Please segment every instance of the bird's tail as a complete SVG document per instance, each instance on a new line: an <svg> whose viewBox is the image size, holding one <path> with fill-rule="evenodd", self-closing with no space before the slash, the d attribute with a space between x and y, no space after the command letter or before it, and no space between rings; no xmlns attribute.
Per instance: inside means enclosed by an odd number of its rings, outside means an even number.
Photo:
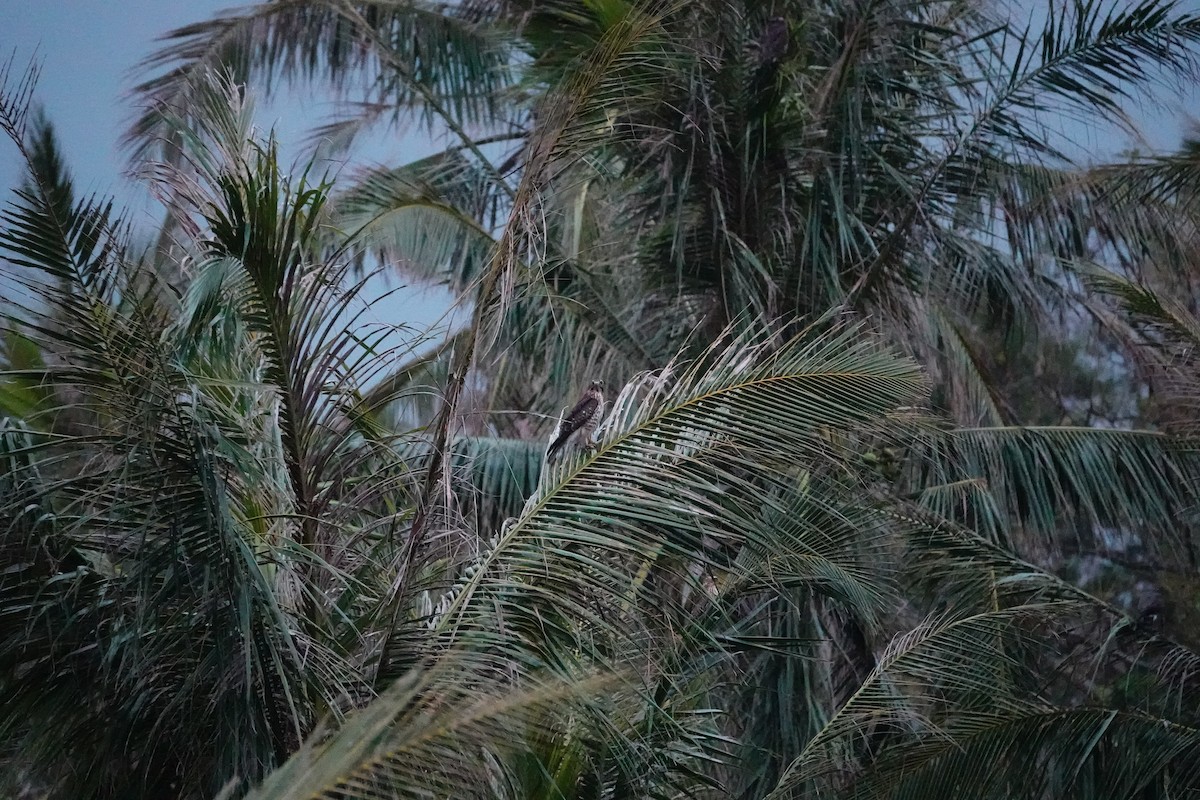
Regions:
<svg viewBox="0 0 1200 800"><path fill-rule="evenodd" d="M565 443L569 436L563 434L562 428L564 418L566 414L566 408L560 412L560 416L549 438L549 444L545 452L544 459L545 463L550 463L552 458L555 454Z"/></svg>

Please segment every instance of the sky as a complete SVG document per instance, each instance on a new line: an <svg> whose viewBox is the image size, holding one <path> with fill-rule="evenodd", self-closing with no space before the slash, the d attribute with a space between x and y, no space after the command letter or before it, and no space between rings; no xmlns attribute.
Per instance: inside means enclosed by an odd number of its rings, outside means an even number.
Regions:
<svg viewBox="0 0 1200 800"><path fill-rule="evenodd" d="M35 95L53 124L79 195L114 196L136 227L153 232L161 222L161 212L140 183L125 175L129 162L119 144L121 135L138 110L128 91L147 76L137 65L162 45L158 38L175 28L212 18L219 12L240 6L227 0L0 0L0 64L13 57L13 71L19 74L33 59L40 64L40 76ZM281 140L285 163L298 153L308 126L333 110L330 104L290 96L285 103L256 103L259 124L263 129L275 128ZM439 321L449 300L441 290L406 289L386 297L379 313L390 320L423 327ZM369 160L396 163L425 155L439 148L414 132L385 146L378 146L365 153ZM0 137L0 199L18 184L23 170L19 155L6 137Z"/></svg>
<svg viewBox="0 0 1200 800"><path fill-rule="evenodd" d="M154 50L156 38L172 28L207 18L230 5L229 0L0 0L0 57L13 56L15 70L35 59L41 63L41 75L36 94L55 126L81 191L107 193L126 190L120 175L125 165L116 141L134 112L124 93L132 84L135 65ZM20 175L20 163L8 142L0 144L0 183L13 187Z"/></svg>

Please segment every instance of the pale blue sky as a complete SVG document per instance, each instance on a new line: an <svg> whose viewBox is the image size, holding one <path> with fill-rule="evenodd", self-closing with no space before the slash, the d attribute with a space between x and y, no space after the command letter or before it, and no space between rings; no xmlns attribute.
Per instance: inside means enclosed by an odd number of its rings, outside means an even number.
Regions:
<svg viewBox="0 0 1200 800"><path fill-rule="evenodd" d="M122 175L128 163L117 142L136 110L126 92L146 76L135 67L161 45L155 40L174 28L211 18L218 12L240 6L224 0L0 0L0 61L14 55L14 68L19 70L35 56L42 68L36 96L52 120L80 194L114 195L139 227L152 232L160 222L161 211L140 185ZM285 160L298 154L306 126L333 110L329 104L294 97L266 108L259 102L259 124L265 128L276 127L284 146ZM386 309L380 309L390 320L424 326L440 317L448 300L443 293L408 290L385 299ZM366 150L366 157L379 161L409 160L437 149L417 132L403 137L392 136ZM0 142L0 198L19 182L22 167L15 149L6 139Z"/></svg>
<svg viewBox="0 0 1200 800"><path fill-rule="evenodd" d="M230 5L229 0L0 0L0 55L14 55L17 68L36 56L43 66L37 94L54 124L81 190L105 193L122 190L119 174L124 163L117 150L117 139L131 115L131 105L122 94L133 82L130 70L155 48L155 39L170 29L209 17ZM20 175L20 166L11 147L0 145L0 184L11 187Z"/></svg>

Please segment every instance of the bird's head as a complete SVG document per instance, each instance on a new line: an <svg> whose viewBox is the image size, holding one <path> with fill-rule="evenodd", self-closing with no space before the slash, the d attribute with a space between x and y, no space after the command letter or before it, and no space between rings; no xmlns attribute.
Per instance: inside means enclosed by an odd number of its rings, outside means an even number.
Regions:
<svg viewBox="0 0 1200 800"><path fill-rule="evenodd" d="M599 391L603 391L604 387L604 382L600 380L595 380L590 382L589 388L593 390Z"/></svg>

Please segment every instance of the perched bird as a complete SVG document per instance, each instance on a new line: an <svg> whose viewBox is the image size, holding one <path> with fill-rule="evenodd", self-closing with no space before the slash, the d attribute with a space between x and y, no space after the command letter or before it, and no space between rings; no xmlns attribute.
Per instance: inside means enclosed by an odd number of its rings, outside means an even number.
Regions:
<svg viewBox="0 0 1200 800"><path fill-rule="evenodd" d="M747 106L749 117L754 118L762 116L778 102L779 92L777 78L783 59L787 56L790 46L790 35L788 21L782 16L772 16L766 23L757 40L752 46L754 68L752 73Z"/></svg>
<svg viewBox="0 0 1200 800"><path fill-rule="evenodd" d="M790 40L789 27L786 18L779 16L773 16L767 22L756 43L758 65L775 65L786 55L789 48Z"/></svg>
<svg viewBox="0 0 1200 800"><path fill-rule="evenodd" d="M592 436L603 417L605 402L602 381L592 381L575 406L560 420L546 454L547 461L573 438L580 447L590 448Z"/></svg>

